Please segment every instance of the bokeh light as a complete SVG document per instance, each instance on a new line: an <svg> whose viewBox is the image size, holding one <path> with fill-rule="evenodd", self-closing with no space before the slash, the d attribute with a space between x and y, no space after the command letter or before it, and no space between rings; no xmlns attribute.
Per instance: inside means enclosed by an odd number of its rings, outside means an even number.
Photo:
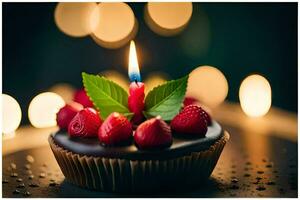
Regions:
<svg viewBox="0 0 300 200"><path fill-rule="evenodd" d="M94 15L99 15L99 20L97 25L91 35L95 42L101 46L107 48L118 48L124 45L134 38L137 32L138 23L135 18L134 14L132 10L126 3L118 2L106 2L102 3L99 3L95 12L100 13Z"/></svg>
<svg viewBox="0 0 300 200"><path fill-rule="evenodd" d="M44 128L49 127L56 126L56 114L59 110L59 109L65 105L65 103L62 97L55 93L51 92L46 92L38 95L33 98L29 105L28 111L28 115L30 122L34 127L39 128Z"/></svg>
<svg viewBox="0 0 300 200"><path fill-rule="evenodd" d="M146 77L146 78L144 82L145 86L145 94L146 94L150 91L155 87L162 84L168 80L169 79L168 75L162 72L154 72L150 74Z"/></svg>
<svg viewBox="0 0 300 200"><path fill-rule="evenodd" d="M187 89L186 96L195 98L201 103L211 108L215 107L224 101L227 96L228 92L228 83L225 76L221 71L214 67L210 66L200 66L192 71L189 75L188 85Z"/></svg>
<svg viewBox="0 0 300 200"><path fill-rule="evenodd" d="M122 74L115 70L105 70L107 71L103 71L99 73L100 75L104 76L110 80L116 83L121 86L121 87L127 91L129 90L129 83L130 85L128 78Z"/></svg>
<svg viewBox="0 0 300 200"><path fill-rule="evenodd" d="M272 96L271 91L271 87L267 79L260 75L255 74L249 76L245 78L241 84L239 91L239 97L242 110L249 116L253 117L257 117L265 115L269 110L271 106Z"/></svg>
<svg viewBox="0 0 300 200"><path fill-rule="evenodd" d="M65 83L59 83L53 86L49 89L49 92L52 92L57 94L63 98L66 103L72 102L73 100L74 95L76 90L74 87L69 84Z"/></svg>
<svg viewBox="0 0 300 200"><path fill-rule="evenodd" d="M193 10L193 6L191 2L149 2L145 7L145 20L151 30L160 35L165 36L172 36L177 34L181 32L185 28L189 21L192 15Z"/></svg>
<svg viewBox="0 0 300 200"><path fill-rule="evenodd" d="M55 21L56 24L61 31L70 36L77 37L81 37L89 35L95 28L97 26L99 19L99 13L94 11L97 9L97 4L94 2L89 2L85 3L81 2L61 2L57 4L54 15Z"/></svg>
<svg viewBox="0 0 300 200"><path fill-rule="evenodd" d="M20 106L16 100L12 97L6 94L2 94L2 131L5 135L9 135L14 134L14 132L19 126L21 121L22 115L22 114Z"/></svg>

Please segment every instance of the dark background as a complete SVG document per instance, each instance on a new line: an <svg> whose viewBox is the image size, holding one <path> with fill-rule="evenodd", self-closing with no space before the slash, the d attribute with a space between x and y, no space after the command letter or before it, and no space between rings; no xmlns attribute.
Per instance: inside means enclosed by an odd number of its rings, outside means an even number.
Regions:
<svg viewBox="0 0 300 200"><path fill-rule="evenodd" d="M268 79L272 88L272 105L295 112L297 111L297 3L193 3L193 16L186 30L177 36L171 37L163 37L156 34L147 27L143 18L143 11L145 3L129 3L134 12L139 23L139 29L135 39L139 54L142 75L145 79L149 73L156 71L162 71L170 75L170 78L177 78L186 74L198 66L203 65L215 66L224 73L229 83L229 91L227 100L238 101L238 91L241 81L248 75L252 73L260 73ZM21 104L23 115L23 123L28 123L27 110L31 99L40 92L45 91L54 84L62 82L69 83L76 87L81 87L81 71L95 73L109 69L115 69L127 76L127 67L128 45L116 50L108 50L97 45L90 37L78 38L72 38L59 31L54 21L54 10L57 3L3 3L3 92L12 96Z"/></svg>

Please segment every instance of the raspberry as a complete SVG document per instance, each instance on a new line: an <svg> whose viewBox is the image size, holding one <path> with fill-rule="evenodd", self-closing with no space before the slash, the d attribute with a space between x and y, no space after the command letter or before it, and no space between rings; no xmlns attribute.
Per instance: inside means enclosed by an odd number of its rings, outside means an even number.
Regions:
<svg viewBox="0 0 300 200"><path fill-rule="evenodd" d="M180 112L180 113L175 116L171 122L171 129L176 133L181 134L194 135L205 136L205 135L207 131L207 119L204 117L202 108L198 106L194 105L190 105L186 107Z"/></svg>

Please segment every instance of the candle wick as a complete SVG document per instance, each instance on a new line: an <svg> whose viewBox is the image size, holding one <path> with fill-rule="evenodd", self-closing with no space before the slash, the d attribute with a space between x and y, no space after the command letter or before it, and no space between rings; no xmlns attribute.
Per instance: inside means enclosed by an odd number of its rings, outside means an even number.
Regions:
<svg viewBox="0 0 300 200"><path fill-rule="evenodd" d="M137 79L135 79L135 83L138 85Z"/></svg>

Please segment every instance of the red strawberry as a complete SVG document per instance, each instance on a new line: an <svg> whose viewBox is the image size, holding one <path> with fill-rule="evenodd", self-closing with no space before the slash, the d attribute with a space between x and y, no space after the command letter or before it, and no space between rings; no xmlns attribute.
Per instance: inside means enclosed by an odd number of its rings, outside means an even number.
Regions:
<svg viewBox="0 0 300 200"><path fill-rule="evenodd" d="M92 137L97 136L97 132L99 127L101 126L102 122L101 117L100 119L99 114L95 109L91 108L84 108L83 110L79 111L71 121L69 124L68 128L68 132L71 137Z"/></svg>
<svg viewBox="0 0 300 200"><path fill-rule="evenodd" d="M79 103L83 105L85 107L93 107L93 104L89 97L87 95L85 90L84 89L80 89L76 91L74 95L74 101Z"/></svg>
<svg viewBox="0 0 300 200"><path fill-rule="evenodd" d="M196 99L192 97L185 97L183 104L184 104L184 107L186 107L190 105L199 105L199 101ZM201 108L202 110L201 114L203 115L206 120L208 125L211 125L212 123L211 117L209 115L203 108Z"/></svg>
<svg viewBox="0 0 300 200"><path fill-rule="evenodd" d="M111 113L101 126L98 131L98 137L100 141L101 142L107 145L111 145L129 141L129 140L132 136L132 127L131 123L127 120L127 118L120 114L116 112L112 113Z"/></svg>
<svg viewBox="0 0 300 200"><path fill-rule="evenodd" d="M206 121L208 126L210 126L212 124L212 120L210 116L205 110L200 107L202 111L201 110L201 114Z"/></svg>
<svg viewBox="0 0 300 200"><path fill-rule="evenodd" d="M59 111L56 116L56 120L58 125L60 128L61 129L67 129L70 122L79 111L83 109L83 106L81 104L74 102L70 102L72 103L67 104L59 110Z"/></svg>
<svg viewBox="0 0 300 200"><path fill-rule="evenodd" d="M184 104L184 107L186 107L186 106L194 104L198 102L195 98L191 97L185 97L183 104Z"/></svg>
<svg viewBox="0 0 300 200"><path fill-rule="evenodd" d="M176 133L180 134L197 135L203 136L206 134L207 130L207 124L206 120L203 115L201 107L194 105L190 105L186 107L179 113L179 114L175 116L171 122L171 129Z"/></svg>
<svg viewBox="0 0 300 200"><path fill-rule="evenodd" d="M143 149L159 148L168 147L172 144L172 136L170 127L167 123L162 120L160 116L158 116L158 117L150 119L144 122L138 126L135 132L134 137L135 142L138 148Z"/></svg>

